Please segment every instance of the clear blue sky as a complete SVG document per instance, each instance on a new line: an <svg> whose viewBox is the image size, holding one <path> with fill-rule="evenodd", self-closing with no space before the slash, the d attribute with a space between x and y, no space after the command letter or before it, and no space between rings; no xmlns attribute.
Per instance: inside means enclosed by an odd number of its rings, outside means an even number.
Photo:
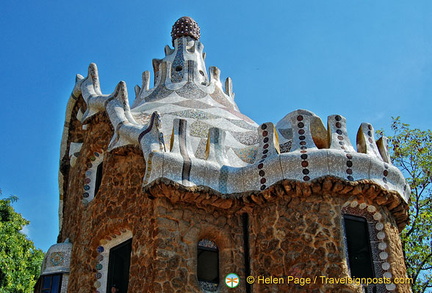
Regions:
<svg viewBox="0 0 432 293"><path fill-rule="evenodd" d="M271 121L275 123L288 113L297 109L308 109L320 116L325 124L329 114L340 114L346 117L352 142L361 122L371 122L376 129L389 128L392 116L401 116L403 121L421 129L431 129L432 86L432 1L365 0L267 1L190 1L176 0L154 1L71 1L61 0L29 1L2 0L0 14L1 115L0 132L0 187L3 191L3 197L14 194L21 199L13 206L31 222L26 231L37 247L47 250L56 240L58 232L58 181L59 150L66 106L77 73L86 76L88 63L94 62L98 65L103 93L110 94L121 79L127 82L131 102L134 98L133 86L141 83L141 72L152 69L151 59L164 57L163 47L171 42L170 33L172 24L180 17L186 15L195 19L201 27L201 38L207 54L207 66L217 66L222 70L222 78L232 77L238 105L241 111L259 123Z"/></svg>

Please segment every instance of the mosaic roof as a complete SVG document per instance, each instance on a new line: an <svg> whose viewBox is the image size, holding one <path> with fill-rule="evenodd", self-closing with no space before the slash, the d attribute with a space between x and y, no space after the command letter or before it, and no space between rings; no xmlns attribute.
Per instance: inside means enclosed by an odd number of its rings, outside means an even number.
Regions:
<svg viewBox="0 0 432 293"><path fill-rule="evenodd" d="M362 123L357 133L356 150L348 137L345 118L340 115L329 115L326 128L319 117L307 110L297 110L288 114L275 124L269 122L259 125L240 112L235 102L231 79L227 79L223 85L220 79L220 70L215 67L206 68L202 44L199 40L199 27L192 19L183 17L173 26L173 48L165 46L165 58L153 60L154 87L150 89L150 72L143 72L142 85L135 87L135 100L130 108L125 82L120 82L112 94L106 95L100 91L98 72L95 64L90 64L87 78L78 75L72 99L82 95L88 110L79 118L85 125L95 113L103 111L107 113L115 131L108 150L128 145L137 145L142 149L147 168L143 180L143 187L160 178L166 178L186 186L205 186L224 194L230 194L264 190L283 179L297 180L303 182L309 182L324 176L335 176L347 181L371 180L385 189L397 191L406 203L410 191L400 171L391 164L385 138L375 139L372 124Z"/></svg>
<svg viewBox="0 0 432 293"><path fill-rule="evenodd" d="M69 273L70 269L70 264L72 245L67 238L65 242L56 244L51 246L46 254L43 262L42 267L41 275L46 275L58 273Z"/></svg>

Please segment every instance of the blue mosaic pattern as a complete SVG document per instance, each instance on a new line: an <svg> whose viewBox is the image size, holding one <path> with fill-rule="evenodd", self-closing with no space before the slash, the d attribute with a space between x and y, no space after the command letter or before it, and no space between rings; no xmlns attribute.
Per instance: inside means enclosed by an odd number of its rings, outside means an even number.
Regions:
<svg viewBox="0 0 432 293"><path fill-rule="evenodd" d="M175 82L179 82L182 81L183 77L184 67L184 58L185 60L183 53L184 47L182 38L178 38L180 39L177 39L177 52L171 67L171 81L175 83Z"/></svg>
<svg viewBox="0 0 432 293"><path fill-rule="evenodd" d="M228 171L228 167L226 166L222 166L221 170L220 168L219 185L219 191L222 193L227 193L227 182L229 173Z"/></svg>

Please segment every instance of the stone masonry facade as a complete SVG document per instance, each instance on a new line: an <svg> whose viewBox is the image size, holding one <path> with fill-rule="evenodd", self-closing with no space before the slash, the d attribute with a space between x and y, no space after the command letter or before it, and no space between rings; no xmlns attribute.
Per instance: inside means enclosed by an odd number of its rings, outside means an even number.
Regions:
<svg viewBox="0 0 432 293"><path fill-rule="evenodd" d="M393 193L383 190L375 184L366 181L349 183L330 177L307 183L283 181L262 192L239 194L235 197L225 198L205 188L188 188L162 179L143 190L141 186L142 175L145 169L145 162L139 150L129 147L108 153L104 160L104 174L100 190L92 202L83 205L81 197L85 174L94 152L106 149L112 130L106 115L97 115L84 133L79 123L71 131L75 137L84 138L84 143L76 165L69 170L70 184L66 186L64 202L64 221L59 243L67 237L74 243L69 286L69 292L94 292L97 272L97 247L129 230L133 236L130 275L129 292L201 292L196 279L196 257L197 242L204 238L213 240L219 247L221 276L234 272L244 279L244 252L242 214L248 213L250 220L249 227L251 275L312 277L317 276L335 277L348 276L346 257L343 249L342 208L345 203L355 201L372 205L379 209L386 219L384 230L390 242L386 251L391 256L389 261L393 277L405 277L403 254L398 234L405 221L402 204ZM251 292L361 292L361 287L353 285L325 284L319 283L310 286L254 284ZM235 289L220 286L219 292L245 292L245 282ZM397 292L410 292L409 286L400 286Z"/></svg>

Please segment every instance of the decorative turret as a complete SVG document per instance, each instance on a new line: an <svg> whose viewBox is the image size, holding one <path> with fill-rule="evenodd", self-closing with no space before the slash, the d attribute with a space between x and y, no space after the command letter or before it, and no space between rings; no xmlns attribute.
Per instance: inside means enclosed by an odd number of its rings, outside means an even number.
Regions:
<svg viewBox="0 0 432 293"><path fill-rule="evenodd" d="M353 276L364 278L399 278L405 276L402 248L398 233L408 221L408 200L410 191L401 172L391 164L385 138L375 139L374 129L370 123L361 123L354 143L347 134L347 120L341 115L330 115L325 126L319 117L307 110L293 110L276 123L268 122L259 125L240 112L235 102L230 78L221 84L219 68L213 67L206 69L204 47L200 41L200 28L190 17L182 17L174 24L172 32L173 47L165 46L165 58L153 60L154 86L150 87L150 74L147 70L142 76L142 86L135 86L135 102L130 106L126 84L121 80L112 94L102 94L96 64L90 64L87 77L78 75L68 106L61 149L60 182L60 241L70 238L73 245L70 262L69 292L110 292L118 287L124 292L225 292L223 277L238 274L239 290L243 292L319 292L387 292L398 288L399 292L409 292L408 287L392 283L361 285L357 283L324 283L321 277L337 279ZM314 278L319 276L320 280L306 288L297 284L249 284L245 282L248 275L255 277L261 276ZM42 279L57 278L55 270Z"/></svg>
<svg viewBox="0 0 432 293"><path fill-rule="evenodd" d="M41 283L42 279L36 284L35 292L45 292L46 288L50 288L52 290L49 292L67 292L67 288L68 284L70 269L70 262L72 250L72 245L67 238L66 241L62 243L58 243L51 246L48 250L45 256L44 260L42 264L41 273L42 278L45 276L45 280Z"/></svg>

